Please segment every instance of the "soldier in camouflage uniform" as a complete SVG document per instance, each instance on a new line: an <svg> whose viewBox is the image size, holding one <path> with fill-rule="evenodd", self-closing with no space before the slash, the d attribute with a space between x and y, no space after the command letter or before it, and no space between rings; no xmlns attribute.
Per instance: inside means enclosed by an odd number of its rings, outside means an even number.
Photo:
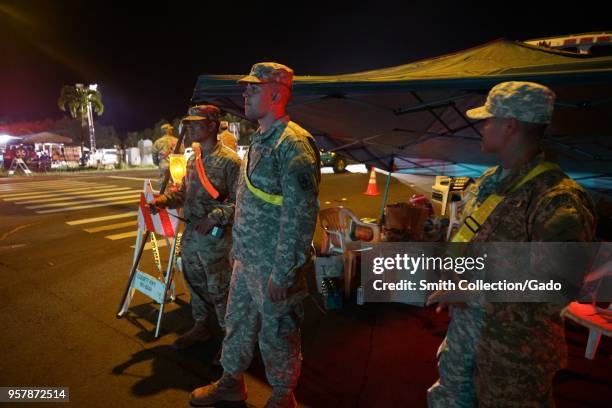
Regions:
<svg viewBox="0 0 612 408"><path fill-rule="evenodd" d="M320 174L318 151L312 135L288 118L284 108L289 98L293 75L291 68L275 63L260 63L254 65L249 75L239 81L245 85L245 113L248 118L258 120L260 127L252 137L252 143L244 160L238 186L233 252L235 259L226 319L227 333L224 340L221 362L225 372L220 380L208 386L197 389L192 394L191 403L200 406L211 405L219 401L239 401L247 399L243 375L250 365L255 344L258 338L267 376L273 392L265 407L297 407L293 392L299 379L301 364L301 338L299 326L303 316L302 301L306 297L305 266L312 261L312 240L319 208L318 197Z"/></svg>
<svg viewBox="0 0 612 408"><path fill-rule="evenodd" d="M173 154L178 140L173 134L173 127L169 124L163 124L161 128L163 135L153 143L152 154L154 164L158 165L159 169L159 185L161 186L169 167L169 155ZM183 154L183 150L181 145L179 153Z"/></svg>
<svg viewBox="0 0 612 408"><path fill-rule="evenodd" d="M235 208L236 186L240 164L240 160L235 152L225 147L216 140L220 112L217 107L210 105L201 105L190 108L188 116L183 119L183 123L193 142L194 152L187 162L187 174L179 190L157 197L151 205L155 208L172 208L183 207L186 223L181 242L181 256L183 271L191 292L192 314L195 322L193 328L175 341L175 348L182 349L210 338L205 322L211 313L215 313L221 328L225 327L225 314L231 271L229 253L232 243L231 227Z"/></svg>
<svg viewBox="0 0 612 408"><path fill-rule="evenodd" d="M543 242L594 241L595 222L594 207L588 195L580 186L557 167L550 166L515 189L522 180L544 162L539 143L546 126L551 121L555 97L551 90L541 85L527 82L507 82L496 85L490 92L485 106L470 110L466 114L473 119L485 119L482 144L483 152L498 154L502 164L486 171L470 189L463 212L464 219L478 209L491 193L505 197L478 228L469 242ZM492 303L480 306L472 304L463 308L454 308L446 337L439 350L439 365L440 379L428 392L429 407L465 407L478 405L482 407L532 407L553 406L552 383L555 373L566 364L567 354L561 310L564 305L547 303Z"/></svg>
<svg viewBox="0 0 612 408"><path fill-rule="evenodd" d="M218 134L217 139L227 147L235 151L239 150L238 149L237 138L233 133L228 130L230 124L226 121L221 121L220 129L220 133Z"/></svg>

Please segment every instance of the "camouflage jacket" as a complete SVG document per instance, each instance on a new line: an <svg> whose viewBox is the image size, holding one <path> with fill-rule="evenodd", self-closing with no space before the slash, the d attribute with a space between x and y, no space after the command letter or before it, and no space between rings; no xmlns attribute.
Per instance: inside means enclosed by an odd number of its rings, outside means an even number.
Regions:
<svg viewBox="0 0 612 408"><path fill-rule="evenodd" d="M238 184L236 217L233 229L233 256L238 260L250 265L271 275L274 283L287 289L294 283L296 269L304 264L309 257L319 206L318 197L320 177L320 164L315 142L311 135L286 117L276 121L268 131L262 133L258 131L252 135L252 143L243 161ZM283 199L282 205L276 205L266 202L251 192L245 182L245 170L253 185L269 194L282 195ZM262 282L267 277L262 276Z"/></svg>
<svg viewBox="0 0 612 408"><path fill-rule="evenodd" d="M594 241L596 223L593 203L584 189L560 170L550 170L540 174L513 192L509 192L528 172L543 160L543 155L538 155L534 159L503 177L502 166L490 168L469 188L463 215L467 216L482 204L490 193L504 195L505 199L494 209L471 242L539 242ZM485 321L478 352L491 357L506 350L522 350L521 355L510 357L517 361L521 359L542 361L542 364L558 364L562 367L565 363L566 355L562 320L559 313L564 304L527 303L491 303L485 307ZM539 339L535 345L534 338Z"/></svg>
<svg viewBox="0 0 612 408"><path fill-rule="evenodd" d="M161 137L154 142L152 149L153 162L161 168L166 169L169 167L169 155L173 153L178 140L176 137L167 135ZM183 153L182 145L178 153Z"/></svg>
<svg viewBox="0 0 612 408"><path fill-rule="evenodd" d="M227 147L235 151L237 151L237 137L232 133L226 130L217 135L217 139Z"/></svg>
<svg viewBox="0 0 612 408"><path fill-rule="evenodd" d="M206 216L212 220L216 225L226 226L232 223L236 198L236 185L240 164L240 160L236 153L225 147L220 142L213 149L207 151L202 148L203 164L207 177L220 194L217 199L213 199L203 186L197 174L195 159L196 153L192 154L187 163L187 173L179 191L165 193L160 203L172 208L183 207L185 219L189 222L196 221Z"/></svg>

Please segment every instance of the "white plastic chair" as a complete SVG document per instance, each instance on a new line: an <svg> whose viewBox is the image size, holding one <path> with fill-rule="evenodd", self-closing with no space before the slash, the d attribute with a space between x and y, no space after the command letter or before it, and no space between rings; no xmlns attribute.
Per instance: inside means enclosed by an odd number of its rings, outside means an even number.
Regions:
<svg viewBox="0 0 612 408"><path fill-rule="evenodd" d="M372 239L365 242L376 242L380 241L380 227L376 224L362 222L353 212L343 206L320 210L319 217L320 223L324 233L322 243L321 253L325 255L343 254L344 263L344 296L349 298L352 280L356 272L356 267L357 253L361 251L361 240L356 240L351 237L351 230L360 227L372 230Z"/></svg>
<svg viewBox="0 0 612 408"><path fill-rule="evenodd" d="M586 303L572 302L561 312L563 316L589 329L589 335L585 353L585 357L592 360L595 355L602 335L612 337L612 302L607 309L597 307L596 303L597 295L596 289L592 303ZM599 280L598 290L605 278L611 274L612 268L612 261L609 261L585 277L585 282Z"/></svg>

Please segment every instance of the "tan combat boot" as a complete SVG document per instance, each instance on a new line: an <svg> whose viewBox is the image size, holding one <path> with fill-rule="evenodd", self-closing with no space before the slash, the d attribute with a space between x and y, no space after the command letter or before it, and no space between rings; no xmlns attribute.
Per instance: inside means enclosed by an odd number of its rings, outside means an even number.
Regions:
<svg viewBox="0 0 612 408"><path fill-rule="evenodd" d="M195 389L191 394L190 401L191 405L196 406L210 406L223 401L236 402L246 401L247 397L247 391L243 376L242 375L237 379L229 375L224 373L221 379L206 386Z"/></svg>
<svg viewBox="0 0 612 408"><path fill-rule="evenodd" d="M176 339L173 345L173 348L180 350L188 348L192 346L198 342L204 342L211 338L211 336L207 329L204 321L196 321L193 327L187 332L183 335Z"/></svg>
<svg viewBox="0 0 612 408"><path fill-rule="evenodd" d="M298 406L297 402L294 395L293 391L289 389L274 389L264 408L297 408Z"/></svg>

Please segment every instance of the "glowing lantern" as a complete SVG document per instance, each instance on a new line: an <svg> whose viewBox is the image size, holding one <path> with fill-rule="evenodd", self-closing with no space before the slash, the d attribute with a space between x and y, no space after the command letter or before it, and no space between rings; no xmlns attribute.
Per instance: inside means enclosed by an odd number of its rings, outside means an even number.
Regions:
<svg viewBox="0 0 612 408"><path fill-rule="evenodd" d="M186 166L187 162L185 157L181 154L171 154L169 157L170 160L169 165L170 174L175 184L181 184L182 181L186 174Z"/></svg>

